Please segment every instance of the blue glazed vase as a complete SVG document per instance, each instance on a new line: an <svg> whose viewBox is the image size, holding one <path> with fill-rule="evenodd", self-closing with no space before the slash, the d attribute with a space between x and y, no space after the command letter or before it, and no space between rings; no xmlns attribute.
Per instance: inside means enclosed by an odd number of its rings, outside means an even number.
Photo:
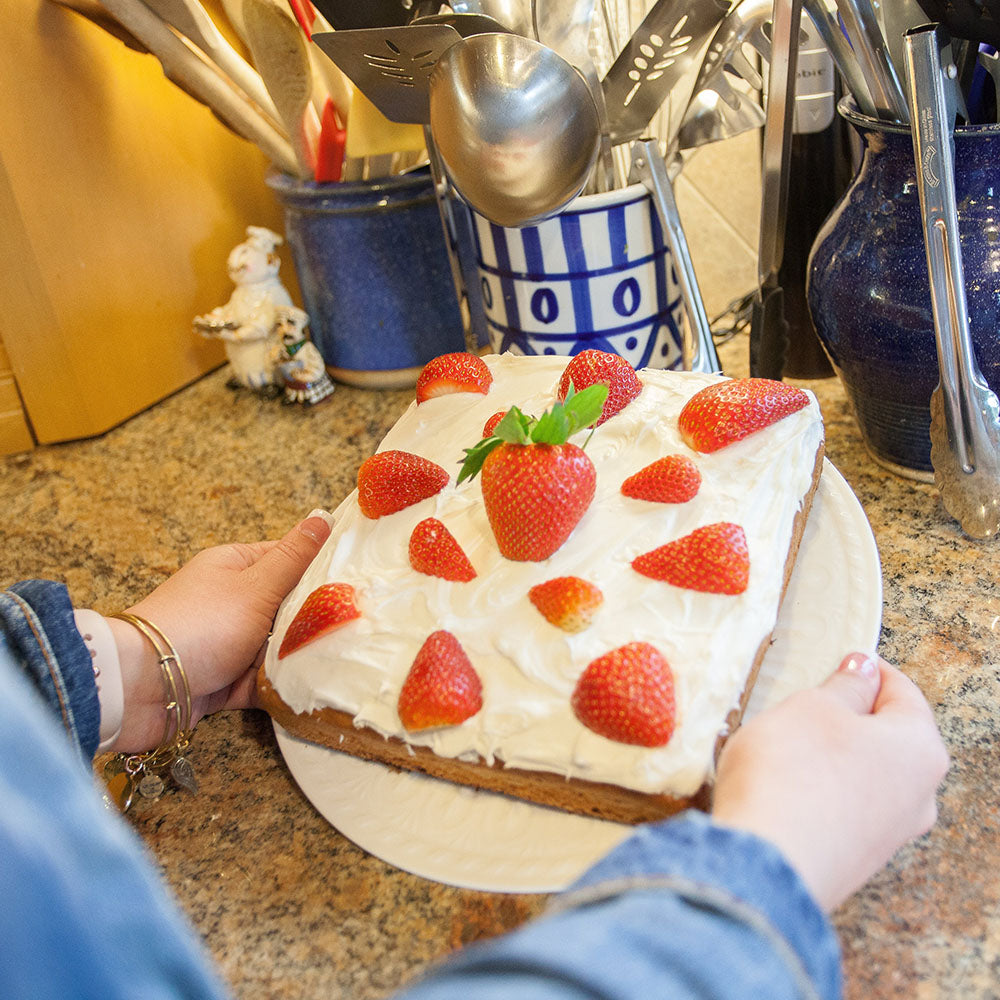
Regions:
<svg viewBox="0 0 1000 1000"><path fill-rule="evenodd" d="M305 308L310 318L310 333L331 375L341 383L370 388L401 388L413 385L423 366L437 355L466 349L466 339L432 182L427 170L362 182L316 183L274 173L266 180L284 208L286 238L291 250Z"/></svg>
<svg viewBox="0 0 1000 1000"><path fill-rule="evenodd" d="M857 175L816 236L809 260L807 298L814 325L852 404L867 450L878 463L909 478L934 481L930 455L930 397L938 381L938 363L912 141L909 126L879 121L860 114L848 99L839 110L860 136L864 151ZM1000 126L962 126L955 130L955 185L968 308L976 360L993 391L1000 391Z"/></svg>

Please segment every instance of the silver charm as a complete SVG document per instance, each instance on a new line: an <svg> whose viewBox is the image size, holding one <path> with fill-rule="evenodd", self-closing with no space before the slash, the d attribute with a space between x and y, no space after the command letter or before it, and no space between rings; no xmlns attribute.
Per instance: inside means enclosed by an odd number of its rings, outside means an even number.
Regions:
<svg viewBox="0 0 1000 1000"><path fill-rule="evenodd" d="M190 763L185 757L181 756L176 759L171 767L171 775L178 784L192 793L196 793L198 789L197 783L193 769Z"/></svg>

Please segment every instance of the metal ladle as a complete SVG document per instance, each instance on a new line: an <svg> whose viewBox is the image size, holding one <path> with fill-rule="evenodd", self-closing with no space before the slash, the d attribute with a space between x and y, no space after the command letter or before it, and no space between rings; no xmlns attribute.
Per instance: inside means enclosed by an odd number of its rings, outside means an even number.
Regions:
<svg viewBox="0 0 1000 1000"><path fill-rule="evenodd" d="M438 60L429 79L430 126L432 138L451 181L464 200L488 220L507 227L528 226L560 211L584 189L598 155L601 135L598 111L585 79L571 64L541 43L512 33L474 35L453 44Z"/></svg>

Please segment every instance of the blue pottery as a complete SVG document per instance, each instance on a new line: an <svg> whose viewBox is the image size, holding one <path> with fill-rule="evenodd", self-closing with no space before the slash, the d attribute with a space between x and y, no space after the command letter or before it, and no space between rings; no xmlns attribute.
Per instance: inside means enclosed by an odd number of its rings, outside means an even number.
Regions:
<svg viewBox="0 0 1000 1000"><path fill-rule="evenodd" d="M842 100L839 111L860 135L864 149L858 173L816 237L809 260L807 298L814 325L852 404L867 450L878 463L902 475L931 482L929 399L938 381L937 353L911 135L908 126L878 121L858 113L852 102ZM955 131L955 185L969 316L976 360L993 391L1000 389L1000 125L958 127Z"/></svg>
<svg viewBox="0 0 1000 1000"><path fill-rule="evenodd" d="M266 180L284 207L286 238L291 250L306 312L310 318L310 333L331 375L340 382L364 387L399 388L413 385L423 365L440 354L466 349L465 335L431 178L426 170L364 182L314 183L275 173Z"/></svg>

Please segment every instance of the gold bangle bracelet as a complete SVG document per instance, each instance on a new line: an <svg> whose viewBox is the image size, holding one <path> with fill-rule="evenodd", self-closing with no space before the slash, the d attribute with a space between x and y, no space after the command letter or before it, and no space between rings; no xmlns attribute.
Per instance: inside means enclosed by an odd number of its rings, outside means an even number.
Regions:
<svg viewBox="0 0 1000 1000"><path fill-rule="evenodd" d="M120 753L113 756L103 768L107 790L106 800L124 812L131 806L136 790L145 798L157 798L162 792L164 783L160 773L169 767L171 776L180 785L193 792L198 789L193 770L184 753L189 744L192 719L192 700L189 682L177 651L162 630L149 620L128 612L119 612L109 616L126 622L143 634L157 654L164 687L165 710L164 729L160 744L153 750L139 754Z"/></svg>

